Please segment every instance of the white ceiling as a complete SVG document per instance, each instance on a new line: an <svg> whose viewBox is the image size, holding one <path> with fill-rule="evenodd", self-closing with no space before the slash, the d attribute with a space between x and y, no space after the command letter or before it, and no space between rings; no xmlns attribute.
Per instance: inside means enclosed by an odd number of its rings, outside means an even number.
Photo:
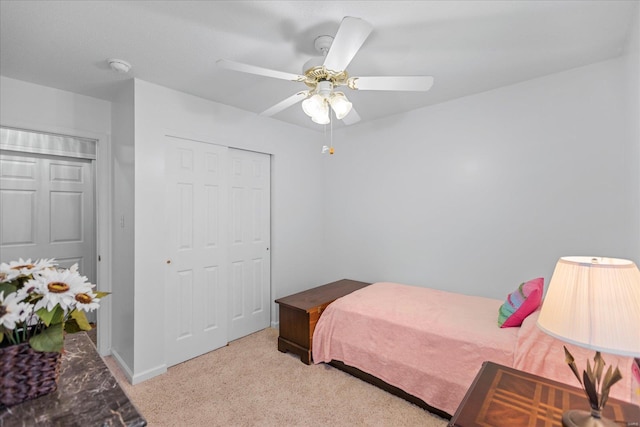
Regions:
<svg viewBox="0 0 640 427"><path fill-rule="evenodd" d="M350 75L432 75L436 82L429 92L345 91L364 122L618 56L627 44L633 17L638 15L638 1L215 1L1 1L0 6L0 75L108 100L119 83L133 77L258 114L297 91L307 88L304 84L225 70L216 66L216 60L223 58L297 74L302 73L302 65L316 53L313 47L314 38L322 34L334 35L344 15L358 17L371 23L375 28L347 69ZM323 126L312 123L297 104L278 114L273 118L320 130ZM115 74L107 65L106 58L122 58L134 65L129 75Z"/></svg>

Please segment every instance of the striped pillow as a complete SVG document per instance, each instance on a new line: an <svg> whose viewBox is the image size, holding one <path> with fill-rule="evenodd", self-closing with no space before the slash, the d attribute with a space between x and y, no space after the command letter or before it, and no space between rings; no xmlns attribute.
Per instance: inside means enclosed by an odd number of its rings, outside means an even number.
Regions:
<svg viewBox="0 0 640 427"><path fill-rule="evenodd" d="M499 309L498 325L502 328L511 327L519 327L527 316L534 312L540 306L542 298L544 283L544 278L540 277L521 284L517 290L508 295L506 300Z"/></svg>

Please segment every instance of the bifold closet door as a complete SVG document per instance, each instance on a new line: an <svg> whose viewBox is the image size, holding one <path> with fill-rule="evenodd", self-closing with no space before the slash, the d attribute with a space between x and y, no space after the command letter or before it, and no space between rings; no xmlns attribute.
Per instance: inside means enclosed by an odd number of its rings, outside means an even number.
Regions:
<svg viewBox="0 0 640 427"><path fill-rule="evenodd" d="M2 151L0 153L0 249L2 262L16 261L20 258L29 259L55 258L61 268L67 268L77 263L81 274L95 284L96 276L95 196L93 164L91 160L62 157L38 154ZM95 320L95 313L90 313L89 320Z"/></svg>
<svg viewBox="0 0 640 427"><path fill-rule="evenodd" d="M270 325L270 206L270 155L243 150L229 149L229 316L229 341L234 340L265 328Z"/></svg>
<svg viewBox="0 0 640 427"><path fill-rule="evenodd" d="M166 308L167 364L171 366L223 346L230 341L268 327L270 323L270 155L240 150L173 137L166 137L166 189L168 262L165 290Z"/></svg>
<svg viewBox="0 0 640 427"><path fill-rule="evenodd" d="M167 365L171 366L223 346L228 343L227 276L228 237L227 232L227 148L215 145L168 137L166 141L166 188L168 265L165 288L166 312L165 326L167 339L166 354Z"/></svg>

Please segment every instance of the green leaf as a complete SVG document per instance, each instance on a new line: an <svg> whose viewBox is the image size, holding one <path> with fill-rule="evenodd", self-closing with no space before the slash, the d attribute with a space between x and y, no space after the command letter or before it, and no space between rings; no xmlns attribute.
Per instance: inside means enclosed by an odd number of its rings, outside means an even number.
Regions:
<svg viewBox="0 0 640 427"><path fill-rule="evenodd" d="M82 331L82 330L79 326L76 320L72 319L69 319L65 322L64 327L64 331L69 334L72 334L77 333Z"/></svg>
<svg viewBox="0 0 640 427"><path fill-rule="evenodd" d="M65 327L65 331L72 333L82 331L88 331L92 329L92 327L88 321L85 312L78 310L73 310L70 314L70 320L73 320L75 323L74 328L76 327L79 329L72 332Z"/></svg>
<svg viewBox="0 0 640 427"><path fill-rule="evenodd" d="M95 293L97 298L102 298L107 296L111 294L110 292L106 292L96 291Z"/></svg>
<svg viewBox="0 0 640 427"><path fill-rule="evenodd" d="M19 338L20 338L20 334L14 330L11 330L1 325L0 326L0 343L2 343L6 338L9 342L8 346L9 345L14 344L18 344L22 342ZM17 343L16 341L16 337L18 338Z"/></svg>
<svg viewBox="0 0 640 427"><path fill-rule="evenodd" d="M62 322L49 327L40 333L32 337L29 341L31 347L36 351L49 352L59 352L63 350L64 338L63 327Z"/></svg>
<svg viewBox="0 0 640 427"><path fill-rule="evenodd" d="M17 287L10 282L3 282L5 283L0 283L0 293L4 292L4 298L5 298L11 293L13 293L17 291Z"/></svg>
<svg viewBox="0 0 640 427"><path fill-rule="evenodd" d="M58 305L56 305L53 311L49 311L44 307L38 310L36 313L43 323L48 327L53 324L58 324L63 322L65 313L63 309Z"/></svg>

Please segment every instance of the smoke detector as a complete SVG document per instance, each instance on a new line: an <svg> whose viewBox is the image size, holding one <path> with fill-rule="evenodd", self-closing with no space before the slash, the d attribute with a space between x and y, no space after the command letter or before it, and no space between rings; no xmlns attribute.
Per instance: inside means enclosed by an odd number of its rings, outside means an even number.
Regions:
<svg viewBox="0 0 640 427"><path fill-rule="evenodd" d="M125 74L128 73L131 68L131 65L127 62L123 60L119 59L108 59L107 61L112 70L116 72Z"/></svg>

